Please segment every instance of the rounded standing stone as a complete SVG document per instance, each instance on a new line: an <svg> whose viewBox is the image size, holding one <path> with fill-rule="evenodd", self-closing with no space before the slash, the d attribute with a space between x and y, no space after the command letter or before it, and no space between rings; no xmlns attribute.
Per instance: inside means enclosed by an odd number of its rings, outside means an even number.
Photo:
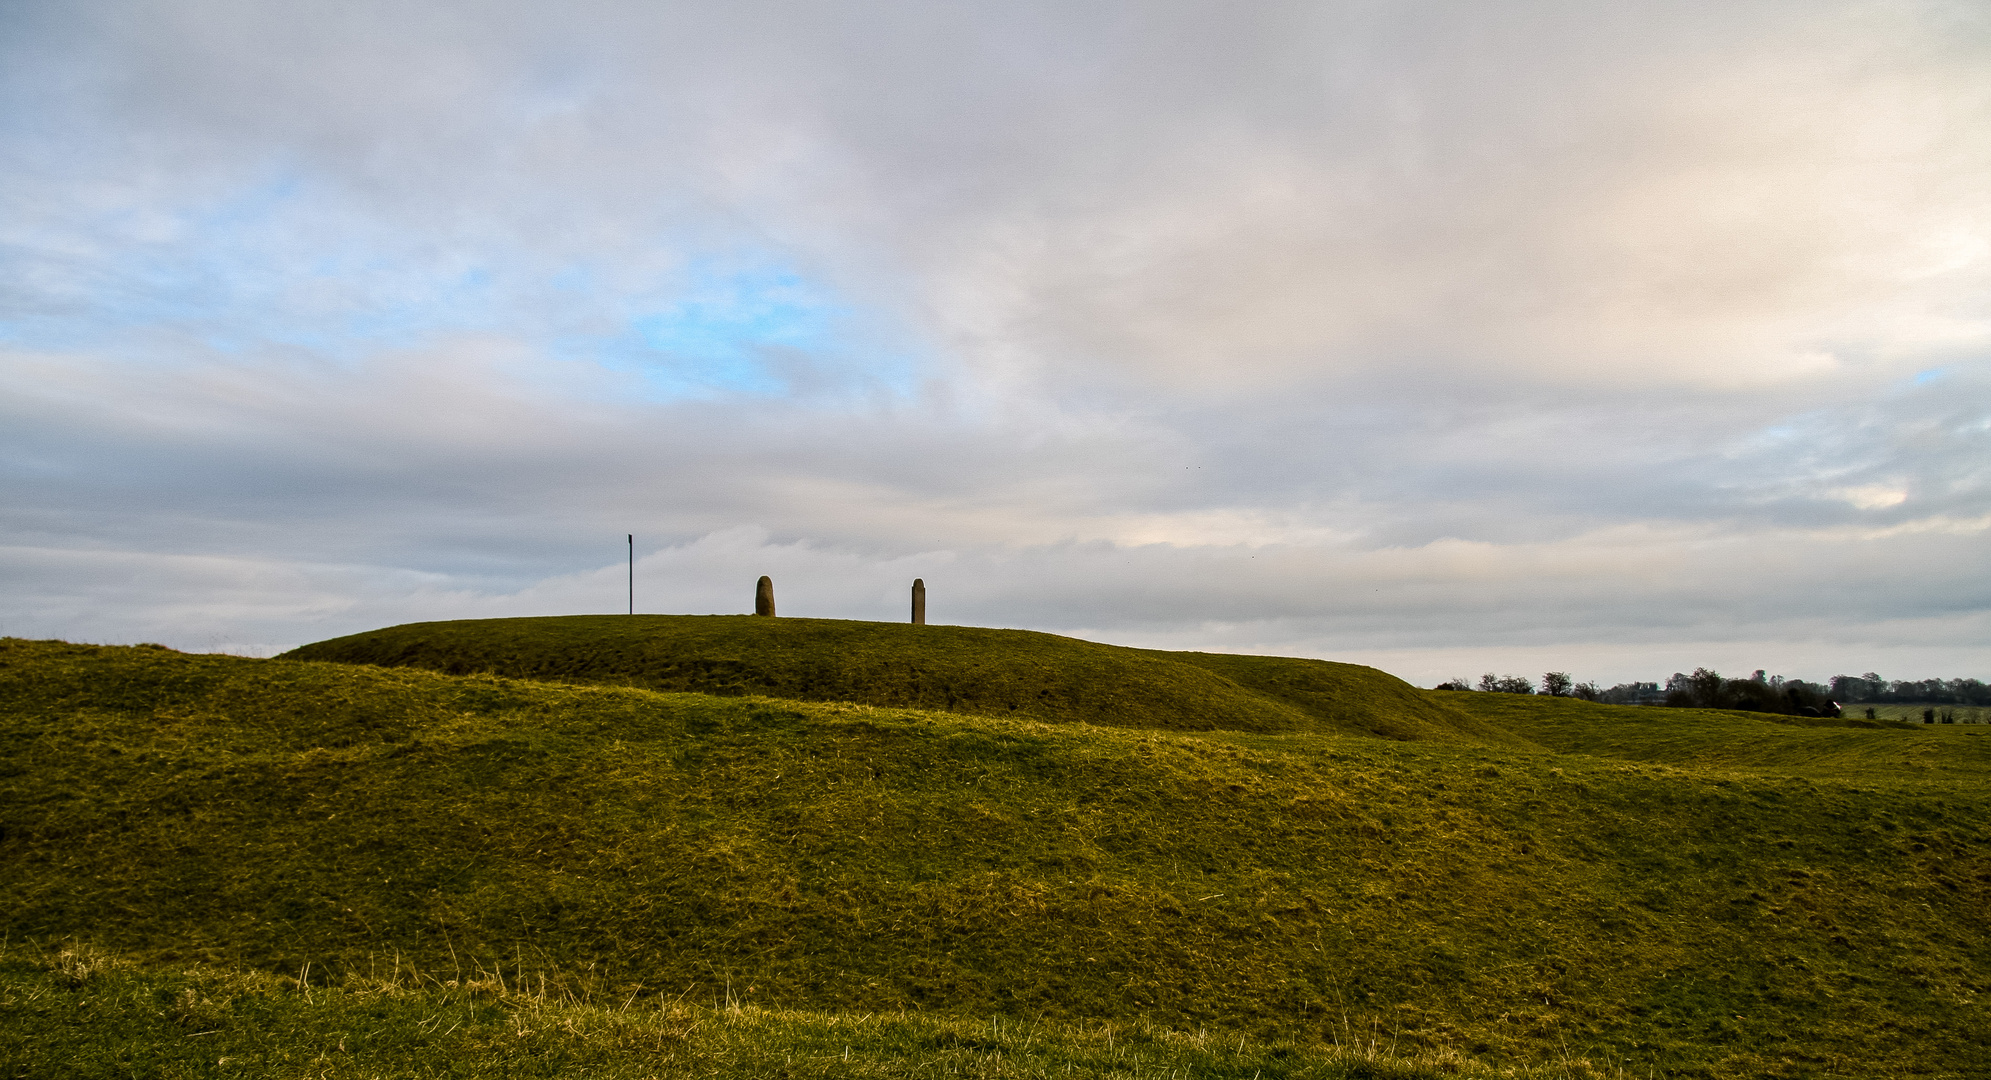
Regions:
<svg viewBox="0 0 1991 1080"><path fill-rule="evenodd" d="M755 614L758 616L775 617L776 613L772 582L769 576L763 575L758 580L755 592Z"/></svg>
<svg viewBox="0 0 1991 1080"><path fill-rule="evenodd" d="M926 621L926 588L922 579L916 578L912 586L911 599L911 622L916 625L924 625Z"/></svg>

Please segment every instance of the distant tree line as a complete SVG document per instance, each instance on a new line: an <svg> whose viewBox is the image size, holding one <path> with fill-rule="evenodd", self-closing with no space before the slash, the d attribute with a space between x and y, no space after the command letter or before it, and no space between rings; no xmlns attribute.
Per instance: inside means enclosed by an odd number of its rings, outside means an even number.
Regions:
<svg viewBox="0 0 1991 1080"><path fill-rule="evenodd" d="M1528 677L1514 675L1498 676L1491 671L1481 676L1476 686L1466 679L1455 679L1439 684L1435 689L1446 690L1520 694L1531 695L1537 693L1535 685ZM1540 693L1550 696L1568 696L1587 697L1594 693L1600 693L1592 683L1576 684L1565 672L1549 672L1544 675Z"/></svg>
<svg viewBox="0 0 1991 1080"><path fill-rule="evenodd" d="M1848 703L1897 704L1924 703L1975 705L1991 705L1991 685L1976 679L1885 680L1875 673L1869 672L1856 677L1843 675L1835 676L1830 683L1831 694L1840 701Z"/></svg>
<svg viewBox="0 0 1991 1080"><path fill-rule="evenodd" d="M1711 669L1699 666L1691 673L1675 673L1666 681L1663 698L1658 704L1676 707L1735 709L1787 714L1837 715L1839 703L1833 698L1827 685L1779 676L1769 676L1760 668L1747 678L1728 679Z"/></svg>
<svg viewBox="0 0 1991 1080"><path fill-rule="evenodd" d="M1603 689L1593 682L1574 682L1567 672L1545 672L1539 693L1559 697L1569 696L1603 703L1732 709L1799 715L1834 715L1845 704L1917 703L1991 705L1991 686L1975 679L1884 680L1871 671L1858 677L1839 675L1824 684L1769 675L1760 668L1747 678L1727 678L1710 668L1700 667L1689 673L1675 673L1664 682L1630 682ZM1474 692L1537 694L1536 684L1525 676L1486 673L1475 683L1459 677L1439 684L1435 689Z"/></svg>

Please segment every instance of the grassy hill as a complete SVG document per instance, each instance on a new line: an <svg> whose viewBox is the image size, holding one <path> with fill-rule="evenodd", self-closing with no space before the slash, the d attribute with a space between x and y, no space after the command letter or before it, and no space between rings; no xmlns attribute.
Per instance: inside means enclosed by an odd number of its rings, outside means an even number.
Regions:
<svg viewBox="0 0 1991 1080"><path fill-rule="evenodd" d="M18 1076L77 1048L90 1015L246 1045L289 1022L303 1033L257 1057L269 1075L312 1064L367 1076L416 1059L519 1076L560 1061L674 1075L655 1058L601 1057L603 1047L654 1043L684 1070L909 1075L1136 1074L1128 1034L1147 1063L1212 1076L1432 1076L1513 1068L1554 1076L1979 1076L1991 1063L1982 999L1991 971L1988 741L1970 725L1808 729L1741 714L1622 708L1501 695L1422 693L1370 670L1305 661L1124 651L1042 635L814 621L622 618L403 627L298 651L405 665L191 656L162 650L0 640L0 927L14 952L0 959L0 1058ZM136 968L78 979L63 942L116 951ZM827 700L839 689L900 705ZM822 1048L856 1045L860 1069Z"/></svg>
<svg viewBox="0 0 1991 1080"><path fill-rule="evenodd" d="M1503 741L1506 735L1374 668L1314 660L1139 650L1028 631L818 619L648 615L497 619L408 624L303 646L285 658L421 668L433 671L736 696L751 694L807 701L835 701L1123 727L1269 732L1340 732L1447 741Z"/></svg>

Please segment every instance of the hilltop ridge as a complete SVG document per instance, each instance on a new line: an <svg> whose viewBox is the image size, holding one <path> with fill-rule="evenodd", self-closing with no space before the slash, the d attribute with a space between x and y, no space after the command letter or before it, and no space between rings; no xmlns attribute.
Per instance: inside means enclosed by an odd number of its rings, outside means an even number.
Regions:
<svg viewBox="0 0 1991 1080"><path fill-rule="evenodd" d="M406 624L313 643L288 652L283 658L425 669L446 674L489 674L540 681L928 709L971 715L1019 716L1049 722L1191 731L1230 730L1267 734L1305 732L1372 735L1389 739L1515 745L1523 740L1375 668L1319 660L1136 649L1023 630L819 619L736 616L614 615L443 621Z"/></svg>

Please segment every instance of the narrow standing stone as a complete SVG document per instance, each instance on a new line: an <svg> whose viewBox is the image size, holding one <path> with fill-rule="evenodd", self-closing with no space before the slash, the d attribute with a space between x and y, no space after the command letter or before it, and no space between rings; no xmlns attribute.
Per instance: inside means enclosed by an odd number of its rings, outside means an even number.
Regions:
<svg viewBox="0 0 1991 1080"><path fill-rule="evenodd" d="M916 625L924 625L926 621L926 588L922 579L916 578L912 586L911 599L911 622Z"/></svg>
<svg viewBox="0 0 1991 1080"><path fill-rule="evenodd" d="M758 580L755 593L755 614L758 616L775 617L776 613L771 577L763 575Z"/></svg>

